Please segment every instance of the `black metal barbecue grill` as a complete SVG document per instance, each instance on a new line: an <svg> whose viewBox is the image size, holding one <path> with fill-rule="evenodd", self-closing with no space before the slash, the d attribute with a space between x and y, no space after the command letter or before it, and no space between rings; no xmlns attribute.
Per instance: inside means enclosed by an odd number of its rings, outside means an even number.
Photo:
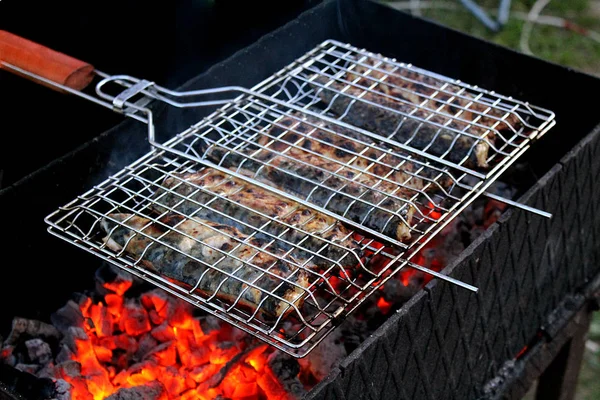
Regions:
<svg viewBox="0 0 600 400"><path fill-rule="evenodd" d="M484 191L539 138L555 124L553 112L455 81L330 39L253 89L227 88L177 93L148 82L122 75L112 76L96 71L103 79L95 86L99 100L63 85L59 87L148 124L148 140L154 150L48 217L50 232L127 270L136 269L136 274L291 354L302 357L396 272L408 265L474 290L470 285L443 276L410 262L411 257ZM195 107L226 103L223 107L162 145L155 141L153 113L147 106L149 99L158 99L176 107ZM238 181L236 190L270 191L296 204L283 214L238 202L224 186ZM227 92L242 92L233 101L181 102L180 98ZM366 130L344 121L361 122L354 114L363 112L362 119L383 119L389 127L386 132ZM215 171L220 171L223 182L189 188L185 174L192 172L201 180ZM341 238L326 240L318 233L331 231L340 221L352 229ZM298 225L285 220L302 205L307 213L317 213ZM388 259L383 267L373 266L361 257L365 250ZM322 214L333 218L327 226L311 231L308 224ZM361 245L349 248L340 243L354 237L356 232L368 235ZM113 82L125 87L118 95L108 95L105 86ZM25 75L29 72L4 60L3 67ZM241 308L248 296L257 297L250 312ZM172 213L179 217L175 226L160 219ZM263 309L275 307L273 322L263 316ZM283 330L289 314L297 320L292 329ZM140 238L145 241L139 250L126 250ZM333 150L328 156L315 150L320 144ZM231 208L244 208L245 217L231 215ZM394 245L389 249L372 246L375 241ZM97 232L105 223L110 225L102 239ZM243 237L229 231L229 227L240 227ZM112 239L127 231L123 244ZM33 78L52 85L52 81L30 73ZM225 249L214 237L229 241ZM342 283L334 287L330 282L332 276ZM161 233L153 234L148 229L158 226ZM147 97L134 103L132 99L141 94ZM357 276L345 269L358 267ZM177 263L178 267L163 266L159 263ZM491 167L480 173L476 166ZM191 233L208 229L208 234ZM268 264L258 262L268 257Z"/></svg>
<svg viewBox="0 0 600 400"><path fill-rule="evenodd" d="M553 213L550 221L518 209L510 211L445 272L453 279L471 283L481 290L477 295L436 281L420 292L311 393L308 398L353 398L352 393L362 393L365 398L476 398L483 395L484 384L498 373L500 366L533 340L550 312L597 273L595 191L596 187L595 134L589 136L554 168L564 151L590 131L597 122L588 104L566 102L571 87L597 88L595 79L510 52L365 1L327 2L185 86L186 91L231 84L249 87L261 79L267 80L198 124L203 111L155 108L157 132L185 132L162 145L164 138L156 141L157 150L145 156L138 145L147 132L129 122L1 194L7 209L16 209L19 202L37 193L50 193L54 184L68 185L67 193L53 193L53 199L26 216L7 215L16 233L9 238L11 247L27 250L32 239L45 251L30 255L39 266L58 249L74 261L58 260L59 268L77 268L78 260L94 261L29 231L24 220L49 214L54 206L65 203L89 186L89 174L99 183L108 172L118 173L49 218L54 232L129 269L132 261L138 273L171 291L214 312L281 347L313 347L341 313L350 312L364 297L343 297L354 284L363 293L378 287L385 271L372 271L373 278L359 283L348 275L340 294L325 282L335 267L317 275L304 290L316 299L304 305L319 310L306 319L292 300L287 302L313 336L298 341L298 331L284 339L270 334L278 324L205 298L190 296L189 291L147 271L128 256L109 250L90 229L117 206L157 220L148 210L148 203L171 207L153 197L166 175L177 179L177 172L201 172L208 166L248 184L272 190L267 183L219 165L225 162L202 158L216 148L224 149L223 155L243 155L273 150L252 140L259 135L271 135L269 128L290 115L301 124L375 138L372 132L353 125L317 106L318 90L341 80L347 88L359 87L363 93L380 90L381 81L372 80L373 87L363 86L359 79L370 81L373 71L393 75L415 68L343 44L347 42L427 68L416 70L442 84L440 91L457 86L448 96L462 96L522 117L520 126L510 133L495 131L500 140L490 144L488 170L469 165L469 153L459 162L447 161L447 155L428 153L428 147L417 148L383 136L365 148L389 154L392 147L400 165L417 164L416 171L437 170L437 175L413 173L417 178L431 181L440 188L431 194L417 189L412 203L418 223L410 226L412 241L395 243L394 239L377 236L377 240L396 246L401 253L389 255L400 263L386 265L394 272L408 263L411 252L433 233L501 173L553 124L554 114L444 77L451 76L538 104L555 112L558 125L524 156L537 174L547 173L519 202ZM363 225L304 199L276 190L277 194L345 222L352 230L369 234ZM52 292L44 283L45 270L33 285L32 297L42 299ZM362 56L379 61L353 82L344 75L360 66L368 66ZM460 116L460 108L452 116L443 109L427 109L428 115L444 114L449 126L437 126L463 135L449 124ZM252 60L268 60L243 77L239 68ZM557 78L551 88L537 73L541 68ZM27 282L23 271L11 270L8 277L15 282ZM320 290L333 299L327 304L319 304L315 294ZM130 144L115 152L111 152L114 141ZM316 79L315 72L327 77L327 84ZM443 217L432 220L431 211L440 212ZM403 27L395 33L389 33L388 26ZM421 48L436 48L437 52L421 52ZM311 134L295 129L300 138ZM485 143L487 134L473 139ZM351 100L366 103L362 95ZM26 307L18 306L22 312L33 313ZM143 155L125 170L119 170ZM450 177L441 184L440 175ZM474 64L471 54L480 55ZM90 153L98 163L87 160ZM442 200L441 190L449 192Z"/></svg>

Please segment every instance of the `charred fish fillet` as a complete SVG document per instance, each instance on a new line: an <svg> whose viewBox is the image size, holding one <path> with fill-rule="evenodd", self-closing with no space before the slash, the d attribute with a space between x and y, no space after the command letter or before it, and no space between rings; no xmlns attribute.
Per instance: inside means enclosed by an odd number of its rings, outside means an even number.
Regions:
<svg viewBox="0 0 600 400"><path fill-rule="evenodd" d="M272 241L286 251L290 250L289 258L309 260L312 264L326 269L336 262L345 268L357 266L363 256L362 246L352 238L352 232L335 219L270 192L260 187L240 180L211 168L206 168L201 171L170 176L165 179L154 197L159 211L164 212L164 207L177 211L194 218L200 218L232 226L245 234L267 242Z"/></svg>
<svg viewBox="0 0 600 400"><path fill-rule="evenodd" d="M174 215L167 215L157 223L145 218L129 214L111 214L101 221L101 225L107 236L103 239L108 248L116 252L122 251L137 260L141 260L142 265L175 281L194 287L206 296L219 298L229 305L238 304L253 312L259 310L259 315L265 318L279 317L292 311L291 303L300 308L307 292L304 288L309 287L308 272L260 249L265 245L259 240L248 237L232 227L198 219L187 219ZM251 282L260 289L247 285ZM264 272L269 270L274 276Z"/></svg>
<svg viewBox="0 0 600 400"><path fill-rule="evenodd" d="M291 116L286 116L274 124L266 133L258 135L258 143L261 147L255 150L249 149L239 154L215 145L206 151L205 157L220 165L234 170L294 195L392 238L403 241L410 239L410 224L415 210L410 201L423 186L422 180L411 173L415 166L405 160L401 161L393 154L381 152L348 137L351 133L337 131L323 122Z"/></svg>
<svg viewBox="0 0 600 400"><path fill-rule="evenodd" d="M331 111L343 117L343 121L437 156L444 157L450 161L459 163L466 159L468 164L487 168L490 145L494 144L496 137L495 130L507 129L509 124L518 129L519 120L516 114L500 115L502 112L475 101L470 94L461 92L459 97L441 92L441 82L413 71L394 72L394 74L371 70L366 74L367 67L357 68L355 74L347 73L346 78L355 84L347 85L323 76L314 76L313 86L319 96L328 106ZM457 94L461 89L448 84L443 90ZM382 81L373 87L374 82ZM400 72L407 76L399 76ZM366 90L358 86L370 88Z"/></svg>
<svg viewBox="0 0 600 400"><path fill-rule="evenodd" d="M381 92L423 108L416 110L417 115L424 117L430 116L430 120L442 124L447 124L455 129L462 130L468 127L468 122L474 122L478 124L470 126L469 130L478 134L485 134L488 128L503 130L512 128L517 129L521 124L519 116L513 111L492 106L478 98L461 87L419 72L413 69L399 68L389 63L380 65L374 58L356 66L355 73L350 72L345 75L348 80L359 84L364 87L371 87L375 81L379 82L375 87Z"/></svg>

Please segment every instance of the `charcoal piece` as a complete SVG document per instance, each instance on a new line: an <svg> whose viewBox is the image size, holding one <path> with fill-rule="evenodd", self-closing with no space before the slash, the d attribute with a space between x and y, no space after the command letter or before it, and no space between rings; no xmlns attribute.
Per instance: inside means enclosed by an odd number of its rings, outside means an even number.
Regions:
<svg viewBox="0 0 600 400"><path fill-rule="evenodd" d="M170 342L166 342L152 348L143 358L146 360L150 360L155 361L158 365L167 366L174 365L176 362L177 353L175 345L175 340Z"/></svg>
<svg viewBox="0 0 600 400"><path fill-rule="evenodd" d="M106 398L106 400L159 400L167 397L167 392L163 385L159 381L155 381L142 385L129 388L120 388L117 392Z"/></svg>
<svg viewBox="0 0 600 400"><path fill-rule="evenodd" d="M211 331L213 331L221 329L221 324L220 320L216 317L209 315L205 316L203 316L199 318L201 327L203 332L208 335Z"/></svg>
<svg viewBox="0 0 600 400"><path fill-rule="evenodd" d="M158 342L150 333L146 333L139 338L138 343L138 348L135 354L135 360L141 360L156 347L158 346Z"/></svg>
<svg viewBox="0 0 600 400"><path fill-rule="evenodd" d="M174 334L173 329L167 322L163 322L161 325L154 327L150 333L153 338L160 342L167 342L175 339L176 338Z"/></svg>
<svg viewBox="0 0 600 400"><path fill-rule="evenodd" d="M61 343L59 347L58 353L55 359L56 363L61 363L73 359L74 355L74 353L69 347L66 343Z"/></svg>
<svg viewBox="0 0 600 400"><path fill-rule="evenodd" d="M361 319L357 319L354 315L350 315L342 324L339 329L340 333L343 338L343 343L347 353L349 354L357 348L368 336L372 332L369 328L367 321Z"/></svg>
<svg viewBox="0 0 600 400"><path fill-rule="evenodd" d="M17 359L14 353L15 347L16 346L10 345L4 345L0 351L0 363L1 363L12 366L16 365L17 361Z"/></svg>
<svg viewBox="0 0 600 400"><path fill-rule="evenodd" d="M119 295L123 295L128 290L132 287L137 287L143 283L142 280L111 264L104 264L99 268L97 269L95 274L96 292L103 296L110 293L115 293Z"/></svg>
<svg viewBox="0 0 600 400"><path fill-rule="evenodd" d="M84 320L83 315L79 306L75 301L69 300L65 305L58 310L52 314L50 318L52 323L58 330L64 334L69 328L74 326L77 327L83 326Z"/></svg>
<svg viewBox="0 0 600 400"><path fill-rule="evenodd" d="M132 300L128 300L123 308L123 313L119 322L119 327L122 332L125 332L129 335L134 336L138 336L150 331L152 327L150 323L148 313L138 301Z"/></svg>
<svg viewBox="0 0 600 400"><path fill-rule="evenodd" d="M32 362L36 362L39 364L44 365L51 361L52 357L52 353L49 344L38 338L34 338L36 339L31 339L25 342L26 348L27 346L28 355Z"/></svg>
<svg viewBox="0 0 600 400"><path fill-rule="evenodd" d="M57 379L55 382L55 396L56 400L71 400L71 385L66 381L62 379Z"/></svg>
<svg viewBox="0 0 600 400"><path fill-rule="evenodd" d="M15 365L15 369L35 375L39 368L40 370L40 365L38 364L27 364L19 363Z"/></svg>
<svg viewBox="0 0 600 400"><path fill-rule="evenodd" d="M76 340L90 340L83 328L75 327L70 327L67 331L63 340L63 343L66 344L71 352L76 353L77 351Z"/></svg>
<svg viewBox="0 0 600 400"><path fill-rule="evenodd" d="M298 360L282 352L276 351L271 354L268 359L268 364L271 370L278 380L286 392L299 399L305 397L306 391L302 383L298 377L300 370L300 365Z"/></svg>
<svg viewBox="0 0 600 400"><path fill-rule="evenodd" d="M60 376L73 378L81 376L81 371L82 365L78 362L73 360L69 360L56 365L55 369L59 372Z"/></svg>
<svg viewBox="0 0 600 400"><path fill-rule="evenodd" d="M418 291L419 287L405 286L400 280L396 279L390 279L384 284L383 291L383 296L386 301L396 307L400 306L410 299L414 294Z"/></svg>
<svg viewBox="0 0 600 400"><path fill-rule="evenodd" d="M143 293L140 298L142 304L149 312L152 308L161 316L165 317L164 310L169 304L173 302L173 297L168 294L168 293L161 289L154 289L154 290Z"/></svg>
<svg viewBox="0 0 600 400"><path fill-rule="evenodd" d="M60 339L61 333L52 325L37 320L15 317L12 322L12 329L4 344L12 345L16 344L22 335L26 335L30 337L38 337L46 339L52 338L53 339Z"/></svg>
<svg viewBox="0 0 600 400"><path fill-rule="evenodd" d="M97 337L105 337L113 335L113 317L108 308L102 305L98 304L90 305L89 311L92 323L96 333Z"/></svg>
<svg viewBox="0 0 600 400"><path fill-rule="evenodd" d="M54 364L55 363L49 362L42 368L38 371L36 375L41 378L49 378L54 379L57 375L57 370Z"/></svg>

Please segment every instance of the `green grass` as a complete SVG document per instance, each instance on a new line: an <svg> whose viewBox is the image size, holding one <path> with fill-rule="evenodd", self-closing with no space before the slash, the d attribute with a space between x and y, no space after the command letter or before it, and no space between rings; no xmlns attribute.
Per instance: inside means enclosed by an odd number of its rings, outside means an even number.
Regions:
<svg viewBox="0 0 600 400"><path fill-rule="evenodd" d="M535 25L528 45L535 56L549 61L600 76L600 44L580 34L555 27ZM520 51L520 39L524 21L514 18L516 12L528 13L536 0L512 0L511 18L502 31L495 33L488 30L472 15L455 1L456 9L434 9L422 10L422 17L433 20L453 28L516 50ZM600 1L596 1L595 8L590 0L571 0L567 1L552 1L541 14L562 17L584 28L600 32ZM576 400L600 400L600 352L586 351L577 386ZM595 313L589 334L589 341L600 345L600 313ZM496 9L499 0L479 0L478 4L489 9ZM525 399L535 399L533 388Z"/></svg>
<svg viewBox="0 0 600 400"><path fill-rule="evenodd" d="M535 56L560 64L572 67L593 74L600 75L600 44L589 38L574 32L551 26L536 25L533 30L529 44L531 49ZM514 17L517 12L528 13L534 1L512 1L511 18L505 27L498 33L492 32L486 28L472 15L465 9L460 6L457 0L455 9L444 9L434 8L422 10L422 17L436 21L451 27L514 49L519 50L519 42L524 21ZM541 14L563 17L584 28L600 31L600 12L595 16L589 8L589 0L571 0L567 1L553 1ZM492 10L496 7L498 1L485 0L477 2L482 6Z"/></svg>

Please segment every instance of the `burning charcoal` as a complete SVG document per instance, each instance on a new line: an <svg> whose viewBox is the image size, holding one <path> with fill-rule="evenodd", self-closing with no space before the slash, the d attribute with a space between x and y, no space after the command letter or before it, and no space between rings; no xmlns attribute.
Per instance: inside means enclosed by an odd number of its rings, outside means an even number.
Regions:
<svg viewBox="0 0 600 400"><path fill-rule="evenodd" d="M62 379L57 379L55 383L55 392L56 390L55 396L56 400L71 400L71 385L66 381Z"/></svg>
<svg viewBox="0 0 600 400"><path fill-rule="evenodd" d="M212 376L214 376L220 367L215 364L204 364L206 365L197 366L192 369L189 373L189 375L195 382L199 384L204 382Z"/></svg>
<svg viewBox="0 0 600 400"><path fill-rule="evenodd" d="M192 313L192 307L189 303L175 299L171 299L167 304L167 306L162 310L166 309L166 316L167 320L171 326L182 326L186 325L186 320L189 319ZM163 311L158 311L159 315L163 315Z"/></svg>
<svg viewBox="0 0 600 400"><path fill-rule="evenodd" d="M51 315L50 319L51 319L53 325L64 334L70 327L74 326L78 327L83 326L84 318L79 306L75 301L69 300L67 304Z"/></svg>
<svg viewBox="0 0 600 400"><path fill-rule="evenodd" d="M71 352L76 353L77 351L76 340L86 340L84 341L90 340L88 336L85 332L83 328L75 327L70 327L67 331L63 340L63 341L68 347Z"/></svg>
<svg viewBox="0 0 600 400"><path fill-rule="evenodd" d="M54 368L58 371L59 375L63 377L75 378L81 376L81 364L78 362L73 360L69 360L59 364Z"/></svg>
<svg viewBox="0 0 600 400"><path fill-rule="evenodd" d="M147 311L142 306L140 303L134 300L128 300L123 309L123 314L119 323L120 330L132 336L137 336L150 331L152 327L150 323Z"/></svg>
<svg viewBox="0 0 600 400"><path fill-rule="evenodd" d="M134 277L128 273L111 264L104 264L99 268L97 269L95 275L96 287L96 291L103 296L113 292L121 296L134 284ZM141 282L138 279L137 282Z"/></svg>
<svg viewBox="0 0 600 400"><path fill-rule="evenodd" d="M209 334L212 331L218 330L221 328L221 324L219 319L218 318L211 315L206 315L208 316L203 316L199 318L201 326L202 329L205 334Z"/></svg>
<svg viewBox="0 0 600 400"><path fill-rule="evenodd" d="M52 338L58 340L61 336L60 332L53 326L49 324L36 320L15 317L12 322L12 329L4 344L13 345L17 344L18 339L24 334L30 337L40 337L46 339Z"/></svg>
<svg viewBox="0 0 600 400"><path fill-rule="evenodd" d="M72 391L78 393L77 399L91 400L95 398L93 396L90 392L87 385L88 381L85 377L78 377L69 380L72 387Z"/></svg>
<svg viewBox="0 0 600 400"><path fill-rule="evenodd" d="M155 289L145 293L141 297L141 301L144 306L147 310L153 309L160 313L166 306L170 302L174 300L164 291L160 289Z"/></svg>
<svg viewBox="0 0 600 400"><path fill-rule="evenodd" d="M67 344L63 343L61 343L59 349L60 347L60 349L55 359L56 363L60 363L73 359L74 355L73 351L71 351L71 350Z"/></svg>
<svg viewBox="0 0 600 400"><path fill-rule="evenodd" d="M156 347L158 346L158 341L153 338L149 333L148 333L141 336L138 342L138 346L137 350L135 354L135 360L141 360Z"/></svg>
<svg viewBox="0 0 600 400"><path fill-rule="evenodd" d="M17 361L16 357L13 353L15 348L13 345L4 345L2 349L0 351L0 362L14 367L16 365Z"/></svg>
<svg viewBox="0 0 600 400"><path fill-rule="evenodd" d="M384 285L383 292L383 296L386 301L396 306L402 305L411 298L418 289L418 287L414 287L405 286L400 280L391 278Z"/></svg>
<svg viewBox="0 0 600 400"><path fill-rule="evenodd" d="M143 357L144 359L153 360L159 365L164 366L168 366L176 364L176 352L175 341L163 343L155 347L148 353Z"/></svg>
<svg viewBox="0 0 600 400"><path fill-rule="evenodd" d="M40 367L38 364L27 364L19 363L15 365L15 369L25 372L35 375L35 374Z"/></svg>
<svg viewBox="0 0 600 400"><path fill-rule="evenodd" d="M129 388L120 388L117 392L106 398L106 400L159 400L167 398L167 393L163 385L159 381L155 381L142 385Z"/></svg>
<svg viewBox="0 0 600 400"><path fill-rule="evenodd" d="M276 351L271 354L268 359L268 364L271 370L283 387L285 391L299 399L304 397L306 393L303 385L300 381L298 377L300 370L300 365L296 359L282 352ZM332 362L337 359L329 359L328 362Z"/></svg>
<svg viewBox="0 0 600 400"><path fill-rule="evenodd" d="M47 364L41 369L37 372L37 376L41 378L48 378L53 379L56 377L57 373L55 365L51 362Z"/></svg>
<svg viewBox="0 0 600 400"><path fill-rule="evenodd" d="M342 332L339 330L334 330L332 333L325 337L323 341L311 352L304 358L298 360L303 367L311 372L314 377L319 381L323 379L328 375L336 361L341 359L347 355L346 350L342 341ZM277 371L273 371L277 374Z"/></svg>
<svg viewBox="0 0 600 400"><path fill-rule="evenodd" d="M163 370L163 372L161 375L161 380L165 386L165 388L170 395L174 398L178 398L179 394L188 389L185 377L181 375L177 369L173 366L169 366Z"/></svg>
<svg viewBox="0 0 600 400"><path fill-rule="evenodd" d="M52 352L49 345L45 342L39 338L35 338L25 342L28 352L29 357L31 361L36 362L42 365L48 364L52 358Z"/></svg>
<svg viewBox="0 0 600 400"><path fill-rule="evenodd" d="M165 322L160 325L152 329L151 333L152 337L161 342L165 342L173 340L176 338L173 331L173 328L169 326L166 322Z"/></svg>
<svg viewBox="0 0 600 400"><path fill-rule="evenodd" d="M127 354L131 355L136 353L138 350L138 342L132 337L126 334L122 334L120 335L111 337L106 339L112 340L113 344L110 345L109 348L113 346L118 349L125 350Z"/></svg>
<svg viewBox="0 0 600 400"><path fill-rule="evenodd" d="M133 382L137 379L140 379L140 381L145 381L144 374L144 370L151 371L156 371L157 367L156 362L149 360L141 362L132 365L127 368L122 369L113 379L113 384L117 386L125 386L129 385L129 382Z"/></svg>
<svg viewBox="0 0 600 400"><path fill-rule="evenodd" d="M96 336L101 337L111 336L113 333L113 319L107 307L103 306L101 303L90 306L90 316L93 322L95 328Z"/></svg>
<svg viewBox="0 0 600 400"><path fill-rule="evenodd" d="M160 325L164 322L164 318L160 316L156 310L153 309L148 312L148 313L150 320L151 321L153 325Z"/></svg>

